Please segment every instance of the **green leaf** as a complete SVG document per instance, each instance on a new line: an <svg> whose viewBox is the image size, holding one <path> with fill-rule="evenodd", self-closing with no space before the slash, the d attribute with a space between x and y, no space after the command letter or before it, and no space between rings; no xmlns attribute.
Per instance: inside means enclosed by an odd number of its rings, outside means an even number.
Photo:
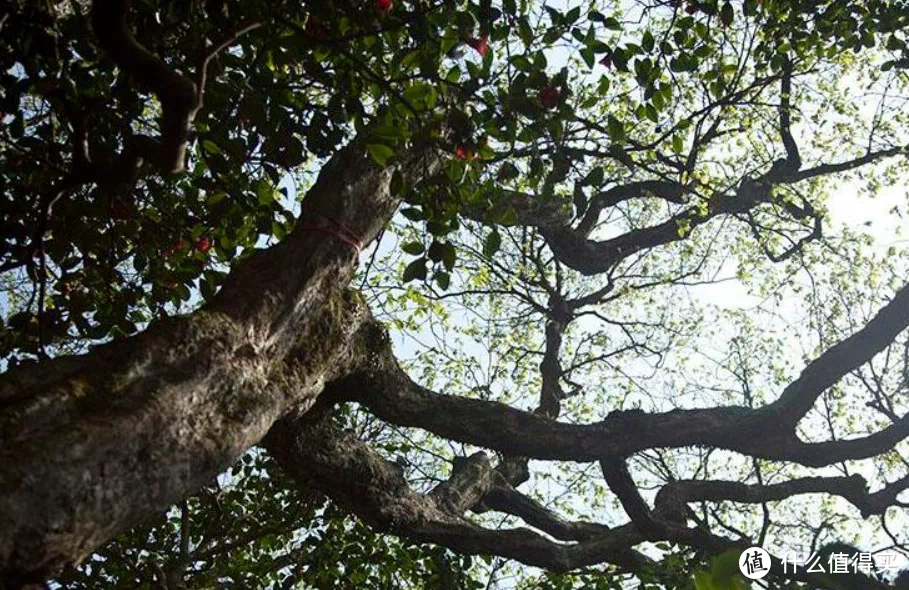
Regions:
<svg viewBox="0 0 909 590"><path fill-rule="evenodd" d="M199 285L200 287L200 293L205 300L209 300L214 296L215 292L215 287L204 276L200 281Z"/></svg>
<svg viewBox="0 0 909 590"><path fill-rule="evenodd" d="M494 229L486 238L484 244L483 253L487 258L491 258L499 249L501 245L501 235Z"/></svg>
<svg viewBox="0 0 909 590"><path fill-rule="evenodd" d="M272 221L272 232L277 239L280 240L287 236L287 230L285 225L277 221Z"/></svg>
<svg viewBox="0 0 909 590"><path fill-rule="evenodd" d="M452 244L448 243L445 250L443 257L443 263L447 270L451 271L454 267L456 262L456 250Z"/></svg>
<svg viewBox="0 0 909 590"><path fill-rule="evenodd" d="M388 160L394 156L394 150L391 148L383 144L368 144L367 149L370 155L376 163L383 167L387 166Z"/></svg>
<svg viewBox="0 0 909 590"><path fill-rule="evenodd" d="M440 272L435 272L433 277L436 282L442 290L447 290L450 285L450 276L448 272L438 271Z"/></svg>
<svg viewBox="0 0 909 590"><path fill-rule="evenodd" d="M428 258L434 262L440 262L442 258L442 243L436 240L434 240L430 245L428 252Z"/></svg>
<svg viewBox="0 0 909 590"><path fill-rule="evenodd" d="M654 123L658 123L659 121L658 113L652 104L649 104L645 106L646 117Z"/></svg>
<svg viewBox="0 0 909 590"><path fill-rule="evenodd" d="M611 17L607 17L603 22L604 26L609 29L614 30L622 30L622 26L617 19Z"/></svg>
<svg viewBox="0 0 909 590"><path fill-rule="evenodd" d="M452 83L456 83L460 80L461 74L461 69L457 66L455 66L450 69L445 78L448 82Z"/></svg>
<svg viewBox="0 0 909 590"><path fill-rule="evenodd" d="M888 39L885 46L889 50L895 51L897 50L901 50L906 48L906 42L898 38L894 35L890 35Z"/></svg>
<svg viewBox="0 0 909 590"><path fill-rule="evenodd" d="M601 166L597 166L590 171L587 175L584 180L584 184L588 186L600 186L603 182L605 174L604 168Z"/></svg>
<svg viewBox="0 0 909 590"><path fill-rule="evenodd" d="M409 207L401 210L401 214L406 218L412 221L420 221L426 219L425 215L421 209L413 207Z"/></svg>
<svg viewBox="0 0 909 590"><path fill-rule="evenodd" d="M704 571L699 571L694 574L694 584L695 590L719 590L714 585L709 573Z"/></svg>
<svg viewBox="0 0 909 590"><path fill-rule="evenodd" d="M415 242L409 242L402 245L401 249L405 252L412 255L420 255L424 253L425 249L422 243L413 241Z"/></svg>
<svg viewBox="0 0 909 590"><path fill-rule="evenodd" d="M205 151L212 154L221 154L223 153L220 147L213 141L205 138L202 142L202 146Z"/></svg>
<svg viewBox="0 0 909 590"><path fill-rule="evenodd" d="M268 181L263 179L258 181L256 185L256 193L259 204L264 206L273 203L275 199L274 196L274 188Z"/></svg>
<svg viewBox="0 0 909 590"><path fill-rule="evenodd" d="M405 269L403 275L403 281L406 283L415 280L425 280L427 275L426 258L422 257L411 262Z"/></svg>
<svg viewBox="0 0 909 590"><path fill-rule="evenodd" d="M726 26L731 25L734 19L734 10L731 3L727 1L724 4L721 10L721 14L720 15L722 23Z"/></svg>
<svg viewBox="0 0 909 590"><path fill-rule="evenodd" d="M434 240L431 245L427 253L430 259L435 262L442 262L448 271L453 269L456 258L456 252L454 247L451 243Z"/></svg>
<svg viewBox="0 0 909 590"><path fill-rule="evenodd" d="M411 50L401 61L401 67L405 70L409 70L417 66L419 62L422 55L419 50Z"/></svg>
<svg viewBox="0 0 909 590"><path fill-rule="evenodd" d="M518 34L525 46L529 47L533 43L534 37L533 30L525 17L521 17L518 21Z"/></svg>
<svg viewBox="0 0 909 590"><path fill-rule="evenodd" d="M740 575L739 562L742 553L741 549L732 548L716 556L711 559L711 573L714 581L721 585L727 586L731 584L733 579Z"/></svg>
<svg viewBox="0 0 909 590"><path fill-rule="evenodd" d="M582 48L580 53L585 63L589 68L593 68L595 63L595 53L593 48L589 46Z"/></svg>
<svg viewBox="0 0 909 590"><path fill-rule="evenodd" d="M458 34L457 29L448 29L443 36L441 43L441 53L444 55L449 53L460 41Z"/></svg>
<svg viewBox="0 0 909 590"><path fill-rule="evenodd" d="M575 6L568 11L565 17L566 24L572 24L576 22L580 16L580 12L581 10L580 6Z"/></svg>
<svg viewBox="0 0 909 590"><path fill-rule="evenodd" d="M381 140L390 140L395 141L405 139L407 135L406 128L393 125L379 125L372 130L372 135Z"/></svg>
<svg viewBox="0 0 909 590"><path fill-rule="evenodd" d="M609 114L607 121L607 132L612 140L617 141L624 139L625 133L623 123L613 115Z"/></svg>
<svg viewBox="0 0 909 590"><path fill-rule="evenodd" d="M436 103L437 96L435 88L431 85L426 83L416 83L406 88L403 92L403 96L414 108L421 109L430 109L434 107Z"/></svg>
<svg viewBox="0 0 909 590"><path fill-rule="evenodd" d="M651 98L651 102L654 108L658 111L662 110L665 105L665 100L664 96L662 92L655 92Z"/></svg>

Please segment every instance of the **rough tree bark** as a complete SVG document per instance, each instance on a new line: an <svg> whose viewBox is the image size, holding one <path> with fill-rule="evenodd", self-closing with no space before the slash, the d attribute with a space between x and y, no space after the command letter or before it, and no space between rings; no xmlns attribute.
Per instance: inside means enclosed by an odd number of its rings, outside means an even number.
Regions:
<svg viewBox="0 0 909 590"><path fill-rule="evenodd" d="M12 370L0 378L0 580L38 580L67 563L77 562L104 541L186 496L235 462L243 452L260 440L276 420L292 408L306 408L345 361L346 343L365 315L360 304L343 292L357 262L350 234L370 243L398 206L398 198L389 191L392 175L399 170L410 184L434 167L431 148L401 154L396 163L383 169L372 162L358 140L333 156L304 200L299 227L283 242L238 264L215 300L190 316L159 321L135 337L101 346L85 356L61 358ZM281 363L293 348L292 371Z"/></svg>

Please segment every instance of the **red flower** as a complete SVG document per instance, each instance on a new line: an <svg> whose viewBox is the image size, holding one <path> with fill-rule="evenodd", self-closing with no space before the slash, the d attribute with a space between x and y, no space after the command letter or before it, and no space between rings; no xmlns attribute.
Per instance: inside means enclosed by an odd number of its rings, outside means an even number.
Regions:
<svg viewBox="0 0 909 590"><path fill-rule="evenodd" d="M385 14L389 13L393 8L393 4L392 0L374 0L374 5L379 12Z"/></svg>
<svg viewBox="0 0 909 590"><path fill-rule="evenodd" d="M484 56L489 52L488 35L485 34L478 38L472 38L467 41L467 44L475 50L476 50L479 55Z"/></svg>
<svg viewBox="0 0 909 590"><path fill-rule="evenodd" d="M196 244L196 249L200 252L205 253L212 247L212 242L210 238L206 237L201 237Z"/></svg>
<svg viewBox="0 0 909 590"><path fill-rule="evenodd" d="M187 250L189 245L186 241L181 239L173 243L171 247L167 248L164 252L165 257L172 257L173 255L181 253Z"/></svg>
<svg viewBox="0 0 909 590"><path fill-rule="evenodd" d="M553 86L549 85L542 89L539 96L540 102L544 108L549 109L556 107L559 104L560 96L559 90Z"/></svg>
<svg viewBox="0 0 909 590"><path fill-rule="evenodd" d="M474 155L472 150L463 146L457 146L455 152L455 156L459 159L465 160L469 160L473 159Z"/></svg>

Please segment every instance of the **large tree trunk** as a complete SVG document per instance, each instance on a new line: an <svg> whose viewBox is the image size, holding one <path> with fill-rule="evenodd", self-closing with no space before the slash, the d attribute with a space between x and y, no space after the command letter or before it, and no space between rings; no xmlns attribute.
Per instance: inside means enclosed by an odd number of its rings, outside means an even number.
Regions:
<svg viewBox="0 0 909 590"><path fill-rule="evenodd" d="M349 232L368 244L395 211L399 200L389 190L392 174L399 169L410 183L433 166L423 158L431 151L401 155L397 164L381 170L364 155L362 142L355 142L332 158L303 202L302 223L284 242L237 265L218 297L194 315L157 322L137 337L109 343L84 356L61 358L13 370L0 378L0 579L17 583L40 579L67 563L78 562L103 542L188 495L231 465L291 408L309 408L322 386L345 362L346 344L362 317L362 305L342 294L357 262Z"/></svg>

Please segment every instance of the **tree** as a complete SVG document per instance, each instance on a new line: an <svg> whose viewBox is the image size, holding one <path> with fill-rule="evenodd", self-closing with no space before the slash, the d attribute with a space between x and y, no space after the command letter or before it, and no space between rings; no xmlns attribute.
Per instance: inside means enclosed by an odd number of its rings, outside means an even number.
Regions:
<svg viewBox="0 0 909 590"><path fill-rule="evenodd" d="M909 299L903 254L881 258L854 232L825 234L827 194L851 175L871 192L896 180L905 157L906 7L896 2L657 1L556 6L523 2L139 2L22 3L3 17L2 256L5 290L0 406L0 571L12 587L58 575L74 584L92 572L66 567L118 549L102 544L155 515L151 530L168 530L167 508L178 505L180 546L167 571L149 562L148 579L176 588L213 555L255 543L276 583L318 583L319 561L276 558L303 523L351 535L340 509L380 532L450 550L394 545L382 553L420 564L408 571L415 583L469 585L479 566L454 554L494 556L549 570L538 585L617 587L629 575L651 584L744 584L721 565L753 543L783 549L787 536L841 540L850 509L876 523L880 536L905 502L906 375ZM783 335L764 330L762 311L723 312L679 298L692 284L710 282L731 268L752 292L804 307L804 324ZM259 493L230 499L231 506L273 502L262 527L220 527L216 478L246 454ZM486 375L468 376L477 358L445 337L406 367L396 358L388 325L397 333L485 339ZM771 579L828 588L883 586L890 581L787 572L775 554ZM791 500L809 493L834 499L819 522L793 523ZM596 516L607 497L625 516L612 527ZM541 501L554 487L573 498L552 510ZM143 527L118 547L161 540ZM711 332L706 314L727 319L734 333ZM192 537L192 519L207 519L205 543ZM381 235L402 237L400 247L370 246ZM583 475L580 493L555 473ZM712 337L726 348L714 359L704 353ZM332 501L325 511L308 495L314 490ZM367 560L351 547L329 555ZM661 397L635 383L642 379L664 389ZM526 526L496 527L495 514ZM394 429L363 429L377 418ZM359 290L350 286L361 258Z"/></svg>

